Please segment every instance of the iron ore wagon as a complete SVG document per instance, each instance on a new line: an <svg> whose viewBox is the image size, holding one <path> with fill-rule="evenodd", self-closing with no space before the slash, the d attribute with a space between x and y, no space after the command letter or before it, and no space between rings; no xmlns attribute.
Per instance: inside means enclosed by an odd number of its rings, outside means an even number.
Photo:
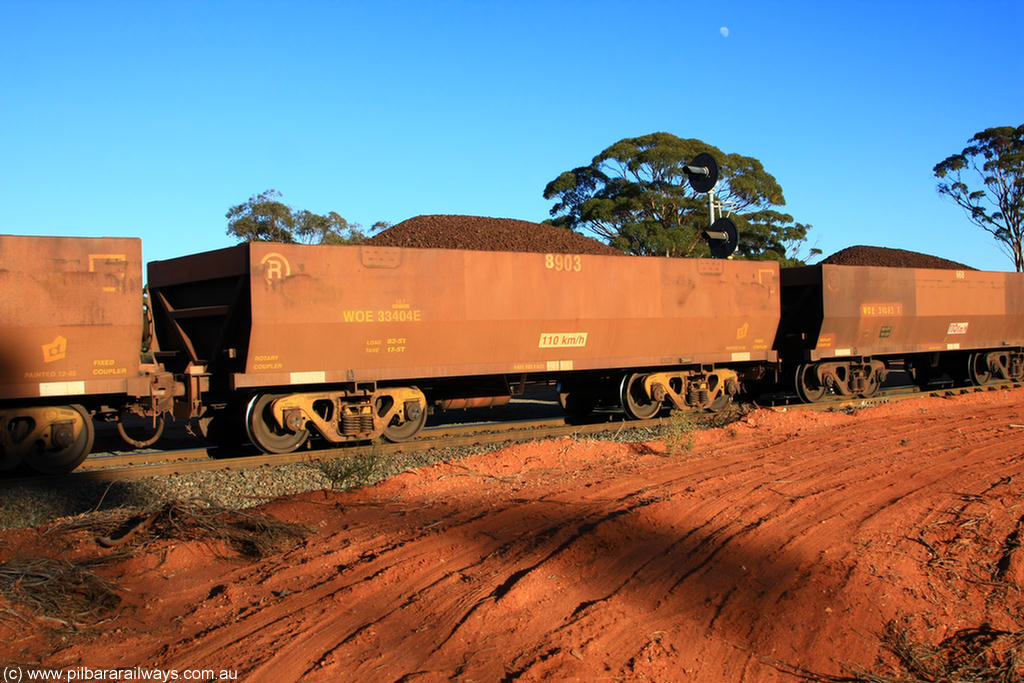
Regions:
<svg viewBox="0 0 1024 683"><path fill-rule="evenodd" d="M772 346L779 319L779 272L777 264L761 262L399 248L251 243L148 265L159 361L178 375L208 379L204 428L214 438L227 441L247 438L267 452L289 452L303 444L312 430L331 443L374 438L405 440L421 429L429 408L445 409L507 402L516 386L534 378L560 382L565 409L579 415L612 396L631 417L651 417L665 401L680 407L715 408L739 392L744 373L760 373L777 358Z"/></svg>

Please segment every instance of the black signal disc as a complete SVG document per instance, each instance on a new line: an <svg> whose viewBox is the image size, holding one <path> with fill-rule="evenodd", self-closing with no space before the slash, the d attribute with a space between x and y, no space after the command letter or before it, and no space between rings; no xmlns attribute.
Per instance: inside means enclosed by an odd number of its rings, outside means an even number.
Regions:
<svg viewBox="0 0 1024 683"><path fill-rule="evenodd" d="M718 180L719 172L718 164L713 156L707 153L701 153L692 160L689 165L695 167L702 167L708 170L708 174L689 174L689 181L692 188L697 192L703 193L708 192L713 189Z"/></svg>
<svg viewBox="0 0 1024 683"><path fill-rule="evenodd" d="M734 222L730 218L722 217L716 220L703 234L708 240L712 258L726 258L735 252L738 245L738 231Z"/></svg>

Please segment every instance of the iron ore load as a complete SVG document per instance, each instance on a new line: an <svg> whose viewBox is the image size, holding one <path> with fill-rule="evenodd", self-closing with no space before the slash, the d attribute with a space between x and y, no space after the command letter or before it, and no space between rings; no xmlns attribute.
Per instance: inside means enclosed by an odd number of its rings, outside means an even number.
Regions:
<svg viewBox="0 0 1024 683"><path fill-rule="evenodd" d="M664 408L717 411L752 392L792 392L808 403L834 396L871 396L895 368L924 387L935 381L981 385L999 380L1024 381L1024 274L981 272L949 263L925 262L929 267L893 267L893 250L859 247L816 266L780 269L776 263L721 259L678 259L613 255L601 243L522 241L506 251L471 217L430 216L418 223L477 234L480 244L394 246L422 238L412 221L391 235L355 246L313 246L257 242L148 264L149 318L144 322L141 247L139 239L0 236L0 471L28 466L46 474L73 470L91 451L95 420L115 422L128 442L137 446L158 439L164 416L195 420L207 439L224 447L251 443L269 454L294 451L312 438L331 444L414 438L433 411L501 405L531 382L555 383L566 415L579 418L599 407L615 407L634 419L652 418ZM735 228L721 218L706 233L715 254L726 255L735 244ZM703 192L714 185L713 159L690 167ZM148 417L153 429L137 439L123 428L128 415ZM151 333L154 362L140 363L140 338ZM513 231L521 222L506 221L499 228Z"/></svg>

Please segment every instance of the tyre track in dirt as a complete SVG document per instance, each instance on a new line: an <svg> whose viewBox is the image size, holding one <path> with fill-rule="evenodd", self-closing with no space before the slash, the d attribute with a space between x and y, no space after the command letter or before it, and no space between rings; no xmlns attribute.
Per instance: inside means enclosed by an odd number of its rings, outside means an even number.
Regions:
<svg viewBox="0 0 1024 683"><path fill-rule="evenodd" d="M926 566L930 551L914 539L954 508L962 494L997 489L1019 497L1024 489L1024 430L1007 426L1024 422L1023 391L974 397L923 399L869 409L855 415L759 411L742 423L699 435L693 451L665 457L661 443L646 446L569 441L533 444L402 474L374 488L342 493L316 492L269 504L268 512L315 527L320 535L283 556L244 567L189 548L188 563L170 575L158 565L133 575L126 565L122 581L146 606L117 637L125 658L167 667L230 666L251 680L472 681L720 680L793 681L777 663L841 675L841 662L872 663L880 652L875 632L905 610L950 619L999 618L1000 605L949 604ZM52 662L97 659L111 644L100 637L53 654ZM1019 525L1019 513L993 527L1004 553ZM158 601L153 584L176 586Z"/></svg>

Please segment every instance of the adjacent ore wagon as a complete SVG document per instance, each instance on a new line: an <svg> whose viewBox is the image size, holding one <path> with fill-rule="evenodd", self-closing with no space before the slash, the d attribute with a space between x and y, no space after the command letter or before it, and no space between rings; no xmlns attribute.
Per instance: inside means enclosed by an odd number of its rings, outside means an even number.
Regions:
<svg viewBox="0 0 1024 683"><path fill-rule="evenodd" d="M776 347L800 397L807 401L819 400L827 393L868 396L876 392L892 363L901 363L922 387L941 375L953 380L981 385L997 379L1024 380L1024 274L962 270L820 265L782 270L782 316Z"/></svg>
<svg viewBox="0 0 1024 683"><path fill-rule="evenodd" d="M160 359L173 371L202 381L203 427L212 438L226 442L248 439L267 452L287 452L300 446L313 431L332 443L383 437L396 441L411 438L422 426L429 410L500 404L527 380L558 380L564 407L572 414L586 413L601 402L616 401L633 417L653 416L665 402L680 407L721 407L737 393L745 374L759 375L778 357L772 348L779 317L779 272L777 264L760 262L398 248L250 243L231 248L150 264L148 276Z"/></svg>
<svg viewBox="0 0 1024 683"><path fill-rule="evenodd" d="M140 345L143 331L140 239L0 236L0 470L11 470L23 462L42 472L71 471L89 454L94 436L92 414L102 413L114 420L137 399L150 396L153 377L140 373Z"/></svg>

